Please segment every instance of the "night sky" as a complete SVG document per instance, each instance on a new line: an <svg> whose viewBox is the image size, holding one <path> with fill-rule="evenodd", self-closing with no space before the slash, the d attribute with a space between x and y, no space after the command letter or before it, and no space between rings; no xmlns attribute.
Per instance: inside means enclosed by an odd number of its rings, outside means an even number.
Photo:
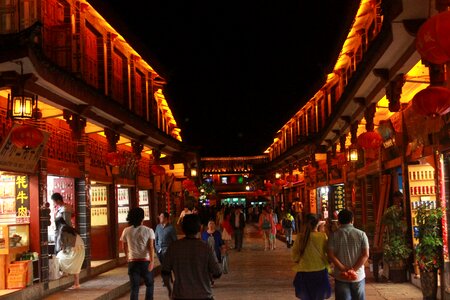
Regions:
<svg viewBox="0 0 450 300"><path fill-rule="evenodd" d="M98 10L107 10L106 18L154 68L167 80L166 95L169 105L180 128L183 141L199 149L202 156L221 156L260 155L271 143L276 133L324 83L326 76L332 69L355 16L359 2L355 0L272 1L251 0L231 1L203 1L167 0L138 2L144 3L147 8L139 7L136 2L120 0L94 0L92 5Z"/></svg>

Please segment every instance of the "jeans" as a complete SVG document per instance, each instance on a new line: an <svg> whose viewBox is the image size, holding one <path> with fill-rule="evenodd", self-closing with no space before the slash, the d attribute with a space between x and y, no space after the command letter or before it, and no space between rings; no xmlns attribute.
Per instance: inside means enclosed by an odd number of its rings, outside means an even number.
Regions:
<svg viewBox="0 0 450 300"><path fill-rule="evenodd" d="M236 229L234 230L235 242L235 247L239 252L242 248L243 240L243 229Z"/></svg>
<svg viewBox="0 0 450 300"><path fill-rule="evenodd" d="M152 300L154 291L154 283L153 272L149 272L148 269L150 262L148 261L132 261L128 263L128 273L130 280L131 287L130 300L138 300L139 296L139 289L141 278L143 278L146 288L145 300Z"/></svg>
<svg viewBox="0 0 450 300"><path fill-rule="evenodd" d="M286 241L289 245L290 244L292 243L292 239L293 229L291 228L284 228L285 231Z"/></svg>
<svg viewBox="0 0 450 300"><path fill-rule="evenodd" d="M345 282L337 280L335 280L335 299L338 300L365 300L365 279L360 280L362 281L356 282Z"/></svg>

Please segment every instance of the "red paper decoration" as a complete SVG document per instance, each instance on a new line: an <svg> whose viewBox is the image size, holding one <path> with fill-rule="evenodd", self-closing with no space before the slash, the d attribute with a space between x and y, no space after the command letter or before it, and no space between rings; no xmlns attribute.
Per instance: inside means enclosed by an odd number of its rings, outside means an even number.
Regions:
<svg viewBox="0 0 450 300"><path fill-rule="evenodd" d="M450 60L450 11L446 11L435 15L426 21L419 29L416 40L416 48L422 58L434 64L443 64Z"/></svg>
<svg viewBox="0 0 450 300"><path fill-rule="evenodd" d="M434 117L441 116L447 114L450 110L450 91L448 88L439 86L430 86L423 90L422 90L415 95L412 100L412 106L415 111L420 114L425 116Z"/></svg>
<svg viewBox="0 0 450 300"><path fill-rule="evenodd" d="M372 131L367 131L358 136L357 141L358 145L364 149L376 149L380 147L383 142L383 140L381 136L378 132Z"/></svg>
<svg viewBox="0 0 450 300"><path fill-rule="evenodd" d="M126 162L124 156L120 153L116 151L115 152L111 152L107 153L106 158L107 163L112 166L123 166L125 163Z"/></svg>
<svg viewBox="0 0 450 300"><path fill-rule="evenodd" d="M269 181L268 180L265 184L266 189L269 190L272 188L272 183Z"/></svg>
<svg viewBox="0 0 450 300"><path fill-rule="evenodd" d="M37 147L43 142L44 136L40 130L33 126L27 125L22 125L13 128L11 132L11 142L16 146L20 148L27 149L32 149Z"/></svg>
<svg viewBox="0 0 450 300"><path fill-rule="evenodd" d="M189 179L186 179L182 181L182 185L185 190L194 190L194 188L196 188L195 182L194 181Z"/></svg>
<svg viewBox="0 0 450 300"><path fill-rule="evenodd" d="M164 175L165 173L165 168L159 165L152 165L150 169L151 173L154 175Z"/></svg>
<svg viewBox="0 0 450 300"><path fill-rule="evenodd" d="M292 175L288 175L287 177L286 175L286 181L290 183L295 182L296 180L296 176Z"/></svg>

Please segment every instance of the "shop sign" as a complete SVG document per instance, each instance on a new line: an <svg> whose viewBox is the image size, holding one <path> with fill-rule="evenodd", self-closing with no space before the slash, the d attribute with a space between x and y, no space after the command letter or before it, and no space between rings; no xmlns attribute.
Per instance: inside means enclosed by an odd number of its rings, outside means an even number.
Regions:
<svg viewBox="0 0 450 300"><path fill-rule="evenodd" d="M34 171L37 164L43 151L47 141L49 137L49 132L41 131L44 137L42 142L35 148L31 149L25 149L14 145L11 139L11 130L0 148L0 169L5 170L11 171L24 172L28 173Z"/></svg>
<svg viewBox="0 0 450 300"><path fill-rule="evenodd" d="M16 223L20 224L21 223L30 223L30 206L29 189L29 185L28 176L24 175L15 176L16 204Z"/></svg>
<svg viewBox="0 0 450 300"><path fill-rule="evenodd" d="M314 189L312 189L308 192L310 192L310 212L313 213L317 213L316 200L316 190Z"/></svg>

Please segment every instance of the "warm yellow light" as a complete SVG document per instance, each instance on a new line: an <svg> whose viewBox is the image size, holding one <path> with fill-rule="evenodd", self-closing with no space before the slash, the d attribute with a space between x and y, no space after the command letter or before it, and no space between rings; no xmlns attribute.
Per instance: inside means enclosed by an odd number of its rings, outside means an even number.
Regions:
<svg viewBox="0 0 450 300"><path fill-rule="evenodd" d="M12 113L12 117L15 118L31 118L33 113L33 98L24 96L14 96L12 102L13 102Z"/></svg>
<svg viewBox="0 0 450 300"><path fill-rule="evenodd" d="M277 179L281 178L281 174L278 172L275 173L275 178Z"/></svg>
<svg viewBox="0 0 450 300"><path fill-rule="evenodd" d="M190 172L191 172L191 177L196 177L197 175L197 170L194 168L192 168Z"/></svg>
<svg viewBox="0 0 450 300"><path fill-rule="evenodd" d="M347 153L347 161L350 162L357 162L358 160L358 150L356 146L354 145L352 145L348 148Z"/></svg>

